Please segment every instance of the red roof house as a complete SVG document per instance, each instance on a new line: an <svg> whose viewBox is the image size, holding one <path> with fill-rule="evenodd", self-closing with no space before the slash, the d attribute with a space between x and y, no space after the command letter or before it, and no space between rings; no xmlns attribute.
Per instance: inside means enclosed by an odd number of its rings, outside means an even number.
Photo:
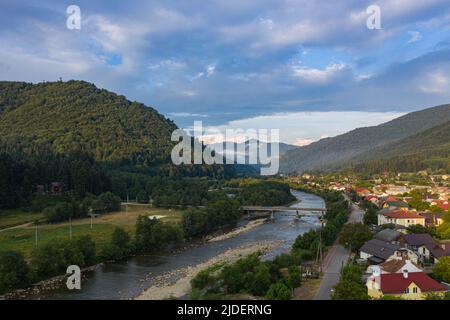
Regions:
<svg viewBox="0 0 450 320"><path fill-rule="evenodd" d="M402 294L409 293L407 289L409 288L412 283L413 283L419 288L422 293L446 291L447 289L444 285L438 282L427 275L423 272L407 272L403 273L399 273L381 274L380 279L381 291L385 294Z"/></svg>

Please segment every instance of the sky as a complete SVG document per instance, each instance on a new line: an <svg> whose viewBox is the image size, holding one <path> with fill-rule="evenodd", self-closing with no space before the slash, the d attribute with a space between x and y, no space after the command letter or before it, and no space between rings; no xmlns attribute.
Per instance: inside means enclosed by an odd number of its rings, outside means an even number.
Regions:
<svg viewBox="0 0 450 320"><path fill-rule="evenodd" d="M379 124L408 112L450 102L450 0L383 0L377 1L355 0L329 1L296 0L182 0L128 1L0 0L0 80L37 82L75 79L87 81L153 107L183 127L191 127L194 121L202 121L206 128L280 128L281 141L301 145L359 127ZM81 14L80 29L68 29L68 5L78 5ZM369 29L366 22L372 13L365 10L372 5L379 6L381 28Z"/></svg>

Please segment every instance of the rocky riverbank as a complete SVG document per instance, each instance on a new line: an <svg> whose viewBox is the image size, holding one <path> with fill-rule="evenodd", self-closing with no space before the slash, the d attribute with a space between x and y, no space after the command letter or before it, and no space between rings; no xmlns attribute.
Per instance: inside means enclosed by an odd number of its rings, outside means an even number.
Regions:
<svg viewBox="0 0 450 320"><path fill-rule="evenodd" d="M197 265L177 270L163 274L155 278L152 286L142 292L139 296L134 299L139 300L158 300L170 298L179 298L191 293L191 287L190 282L199 272L207 268L216 264L230 264L255 252L260 251L264 253L269 251L281 245L282 241L259 241L225 251L225 252L211 259Z"/></svg>

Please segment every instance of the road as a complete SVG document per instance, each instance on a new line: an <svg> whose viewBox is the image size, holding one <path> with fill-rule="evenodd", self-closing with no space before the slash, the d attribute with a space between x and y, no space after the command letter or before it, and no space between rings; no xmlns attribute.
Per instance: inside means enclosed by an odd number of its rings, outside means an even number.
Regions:
<svg viewBox="0 0 450 320"><path fill-rule="evenodd" d="M341 245L336 241L332 247L331 247L326 256L323 263L323 271L324 275L321 284L317 293L314 300L330 300L330 296L333 286L337 284L339 280L340 276L340 272L342 267L347 261L349 257L350 252L345 247ZM357 223L363 221L364 211L362 210L356 205L352 203L352 211L348 220L347 223ZM347 201L351 202L349 198L344 194Z"/></svg>

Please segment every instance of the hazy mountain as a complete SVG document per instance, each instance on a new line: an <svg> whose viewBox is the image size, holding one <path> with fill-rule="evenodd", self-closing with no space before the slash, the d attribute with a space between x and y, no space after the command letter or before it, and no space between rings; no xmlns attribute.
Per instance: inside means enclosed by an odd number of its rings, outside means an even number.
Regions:
<svg viewBox="0 0 450 320"><path fill-rule="evenodd" d="M370 151L376 149L378 153L384 154L388 150L382 151L381 147L390 145L393 149L395 144L401 140L415 135L445 123L450 120L450 105L442 105L408 114L383 124L376 126L355 129L349 132L335 137L323 139L307 146L297 148L293 150L287 151L281 159L281 172L299 172L307 170L322 170L338 168L363 160L370 159Z"/></svg>
<svg viewBox="0 0 450 320"><path fill-rule="evenodd" d="M272 153L272 145L261 141L252 139L244 142L238 143L233 143L232 148L228 150L225 143L217 143L209 144L208 147L219 152L220 154L225 155L229 158L235 160L239 159L243 161L249 158L250 145L253 143L257 145L258 150L267 150L269 157ZM286 153L287 151L292 150L299 148L298 146L288 144L280 142L278 145L280 157Z"/></svg>

